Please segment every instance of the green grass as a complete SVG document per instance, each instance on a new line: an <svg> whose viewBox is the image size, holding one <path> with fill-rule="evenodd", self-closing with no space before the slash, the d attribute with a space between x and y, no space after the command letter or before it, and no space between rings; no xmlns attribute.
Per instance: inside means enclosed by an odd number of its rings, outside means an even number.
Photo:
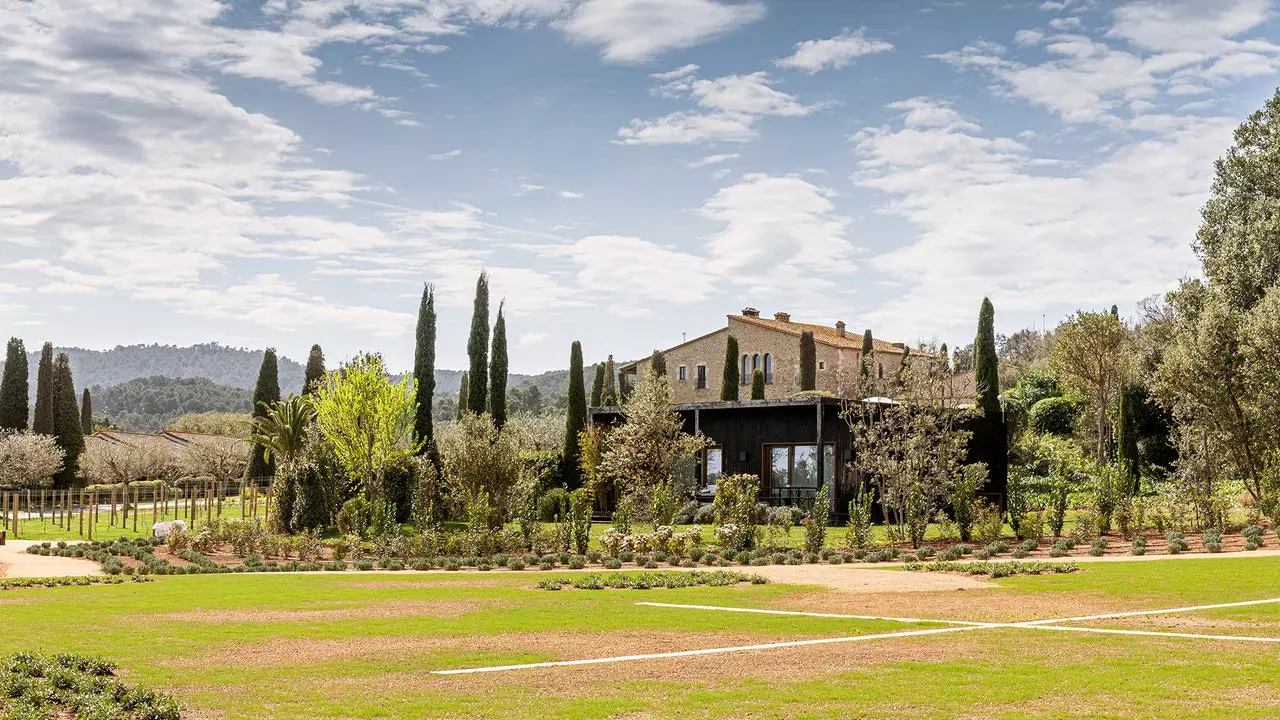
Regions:
<svg viewBox="0 0 1280 720"><path fill-rule="evenodd" d="M188 704L226 718L595 718L622 717L724 718L967 717L1015 718L1138 717L1256 718L1277 716L1280 658L1273 648L1222 643L1006 629L654 663L636 663L452 678L430 675L428 670L588 657L637 651L631 638L665 637L664 649L852 635L927 627L931 625L676 610L636 606L636 600L859 612L859 596L843 596L842 605L808 587L775 585L640 591L537 591L535 581L558 573L177 576L137 585L0 592L0 613L11 632L0 633L0 653L22 650L99 653L117 660L128 680L174 692ZM902 613L945 601L950 616L1051 603L1065 615L1078 614L1081 607L1163 608L1280 596L1280 557L1092 564L1077 574L1007 578L994 590L910 594ZM1256 624L1259 634L1280 636L1280 606L1260 606L1206 614Z"/></svg>

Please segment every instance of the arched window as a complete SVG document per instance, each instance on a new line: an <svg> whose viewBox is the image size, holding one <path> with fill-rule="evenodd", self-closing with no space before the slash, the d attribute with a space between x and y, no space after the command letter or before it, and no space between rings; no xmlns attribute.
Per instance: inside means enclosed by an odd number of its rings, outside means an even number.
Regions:
<svg viewBox="0 0 1280 720"><path fill-rule="evenodd" d="M765 353L763 361L763 368L764 378L766 383L772 383L773 379L773 363L771 354Z"/></svg>
<svg viewBox="0 0 1280 720"><path fill-rule="evenodd" d="M743 354L741 361L740 384L745 385L750 382L749 354Z"/></svg>
<svg viewBox="0 0 1280 720"><path fill-rule="evenodd" d="M760 361L761 359L759 354L754 354L752 357L752 371L760 368Z"/></svg>

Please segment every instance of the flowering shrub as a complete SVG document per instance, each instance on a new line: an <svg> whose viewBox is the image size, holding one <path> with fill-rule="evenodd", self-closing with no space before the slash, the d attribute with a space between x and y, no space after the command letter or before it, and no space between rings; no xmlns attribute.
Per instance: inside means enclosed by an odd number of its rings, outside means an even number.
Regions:
<svg viewBox="0 0 1280 720"><path fill-rule="evenodd" d="M599 539L600 544L605 555L609 557L617 558L624 552L629 552L633 550L634 546L633 540L630 535L626 535L619 531L614 527L609 527Z"/></svg>
<svg viewBox="0 0 1280 720"><path fill-rule="evenodd" d="M759 479L752 475L733 475L720 478L713 504L715 513L716 535L722 546L727 549L736 550L753 547L757 540L756 521Z"/></svg>

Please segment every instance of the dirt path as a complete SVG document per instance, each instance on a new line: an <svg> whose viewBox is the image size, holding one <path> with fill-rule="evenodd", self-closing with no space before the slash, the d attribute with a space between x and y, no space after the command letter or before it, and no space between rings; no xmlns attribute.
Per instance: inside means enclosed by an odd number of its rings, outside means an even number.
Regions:
<svg viewBox="0 0 1280 720"><path fill-rule="evenodd" d="M749 568L751 572L761 574L774 582L786 584L818 585L845 592L860 593L905 592L919 592L989 588L995 585L968 576L946 573L919 573L905 572L900 569L884 570L839 566L810 564L806 565L780 565Z"/></svg>
<svg viewBox="0 0 1280 720"><path fill-rule="evenodd" d="M40 544L36 541L8 540L5 545L0 546L0 577L20 578L25 577L52 577L98 575L102 574L98 563L79 558L33 555L26 552L27 546Z"/></svg>

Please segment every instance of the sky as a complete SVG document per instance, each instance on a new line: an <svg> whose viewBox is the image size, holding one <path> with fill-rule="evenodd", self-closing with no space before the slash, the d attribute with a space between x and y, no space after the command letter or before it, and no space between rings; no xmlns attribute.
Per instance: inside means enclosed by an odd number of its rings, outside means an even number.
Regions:
<svg viewBox="0 0 1280 720"><path fill-rule="evenodd" d="M716 329L745 305L827 325L840 320L890 341L969 343L983 296L992 298L1000 332L1055 323L1076 309L1132 308L1199 271L1191 245L1218 158L1230 147L1233 129L1280 85L1280 25L1274 0L435 0L0 0L0 333L92 349L139 343L271 346L298 360L318 342L332 361L380 350L394 369L411 367L417 305L425 282L437 289L440 368L463 368L475 278L487 269L495 307L504 300L513 372L566 368L571 340L581 339L587 359L634 358Z"/></svg>

